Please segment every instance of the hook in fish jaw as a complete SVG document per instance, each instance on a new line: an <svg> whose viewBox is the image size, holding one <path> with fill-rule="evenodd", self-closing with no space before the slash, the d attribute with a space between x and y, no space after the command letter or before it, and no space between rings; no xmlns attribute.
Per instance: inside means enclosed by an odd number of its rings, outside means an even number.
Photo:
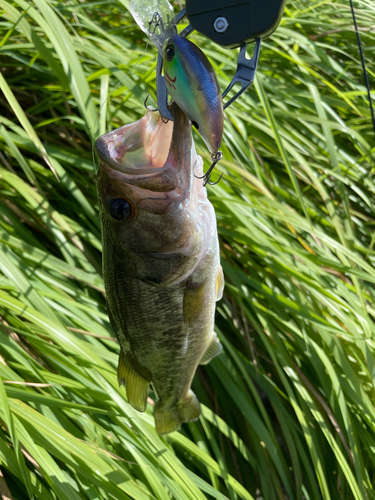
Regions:
<svg viewBox="0 0 375 500"><path fill-rule="evenodd" d="M144 104L145 108L149 111L155 112L158 111L158 108L151 108L147 106L147 102L150 96L149 94L148 94L144 102Z"/></svg>
<svg viewBox="0 0 375 500"><path fill-rule="evenodd" d="M216 151L218 152L212 154L211 157L212 163L210 167L206 173L202 176L197 176L194 174L195 177L199 179L203 179L203 186L206 186L207 184L211 185L215 185L219 183L223 175L223 172L220 176L219 179L215 182L210 182L210 177L211 179L212 172L217 163L222 159L223 155L224 154L220 151Z"/></svg>
<svg viewBox="0 0 375 500"><path fill-rule="evenodd" d="M257 37L253 56L250 60L246 58L246 44L243 44L240 49L240 52L238 60L237 69L235 74L231 82L222 94L222 100L226 96L236 83L240 83L242 88L230 99L226 102L224 106L224 110L234 102L252 83L255 77L259 56L261 44L261 38L258 38Z"/></svg>

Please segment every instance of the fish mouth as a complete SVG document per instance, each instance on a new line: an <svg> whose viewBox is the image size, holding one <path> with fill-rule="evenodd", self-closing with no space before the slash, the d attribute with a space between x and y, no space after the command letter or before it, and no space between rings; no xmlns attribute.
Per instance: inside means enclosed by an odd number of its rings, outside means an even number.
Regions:
<svg viewBox="0 0 375 500"><path fill-rule="evenodd" d="M147 110L143 118L135 122L121 127L105 134L98 138L95 144L101 167L107 171L112 170L121 175L122 180L127 183L155 191L173 191L181 181L180 173L184 170L191 178L191 149L193 144L190 121L174 103L171 110L175 121L165 123L159 113Z"/></svg>

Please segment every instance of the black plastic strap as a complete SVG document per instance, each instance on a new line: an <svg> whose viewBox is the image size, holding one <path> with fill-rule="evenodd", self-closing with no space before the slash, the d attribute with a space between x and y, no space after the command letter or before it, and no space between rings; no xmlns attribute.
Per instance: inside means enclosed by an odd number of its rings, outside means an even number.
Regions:
<svg viewBox="0 0 375 500"><path fill-rule="evenodd" d="M237 67L236 73L233 78L229 85L222 94L222 98L224 98L236 83L241 83L241 89L230 99L224 104L224 110L233 103L251 84L254 80L258 62L261 44L261 39L257 38L255 45L254 54L250 60L246 58L246 44L242 45L240 50Z"/></svg>

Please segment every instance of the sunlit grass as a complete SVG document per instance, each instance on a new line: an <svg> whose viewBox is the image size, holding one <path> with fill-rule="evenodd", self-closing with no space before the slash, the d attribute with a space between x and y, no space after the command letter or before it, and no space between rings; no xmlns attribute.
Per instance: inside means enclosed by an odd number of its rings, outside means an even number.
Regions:
<svg viewBox="0 0 375 500"><path fill-rule="evenodd" d="M344 2L289 1L279 29L263 43L256 82L226 114L223 158L215 172L225 178L208 192L216 210L226 287L217 315L217 330L225 352L197 373L193 388L203 405L201 421L184 425L180 431L162 439L155 433L151 400L146 415L132 410L117 383L116 371L119 348L107 319L101 269L101 242L95 182L96 166L92 153L93 140L103 132L140 118L147 93L155 97L156 52L133 22L125 1L79 2L0 0L0 266L0 376L4 383L0 387L0 469L14 499L149 499L261 499L268 500L373 499L375 475L375 304L375 212L375 142L349 6ZM369 0L355 4L370 77L375 88L375 4ZM236 69L236 52L214 46L196 33L190 37L202 46L216 69L223 90ZM209 155L198 135L197 148L209 166Z"/></svg>

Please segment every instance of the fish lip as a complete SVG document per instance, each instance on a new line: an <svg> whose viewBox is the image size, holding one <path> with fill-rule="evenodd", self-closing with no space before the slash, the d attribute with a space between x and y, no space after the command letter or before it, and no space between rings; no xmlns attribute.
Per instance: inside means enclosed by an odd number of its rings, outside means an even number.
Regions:
<svg viewBox="0 0 375 500"><path fill-rule="evenodd" d="M108 144L106 140L106 138L111 132L104 134L97 139L95 143L95 149L100 161L101 161L107 166L108 166L117 171L119 171L118 163L114 160L112 158L108 149Z"/></svg>
<svg viewBox="0 0 375 500"><path fill-rule="evenodd" d="M97 139L95 143L95 147L99 158L106 166L111 168L114 170L123 174L136 175L149 175L154 174L164 168L165 164L161 168L157 167L147 168L129 168L116 161L111 155L108 145L111 140L118 132L118 131L124 127L131 126L134 124L128 124L120 127L104 134ZM149 111L147 111L145 116L140 120L137 123L146 117L148 113L152 113ZM124 155L126 155L126 151Z"/></svg>
<svg viewBox="0 0 375 500"><path fill-rule="evenodd" d="M114 137L122 127L114 130L103 135L96 140L95 146L100 162L100 167L103 168L111 175L111 170L117 179L121 178L125 183L134 185L154 191L172 191L183 184L184 185L189 182L192 174L191 149L194 146L190 122L174 102L171 111L174 117L173 125L167 157L162 167L137 168L139 167L130 168L117 161L112 157L109 146ZM133 134L137 133L136 123L140 124L142 119L147 120L147 116L148 110L144 117L134 124L125 125L125 127L135 125ZM123 144L130 143L133 135L124 138ZM146 120L142 128L137 129L144 131L148 125ZM162 119L160 116L158 125ZM181 177L181 171L185 172Z"/></svg>

